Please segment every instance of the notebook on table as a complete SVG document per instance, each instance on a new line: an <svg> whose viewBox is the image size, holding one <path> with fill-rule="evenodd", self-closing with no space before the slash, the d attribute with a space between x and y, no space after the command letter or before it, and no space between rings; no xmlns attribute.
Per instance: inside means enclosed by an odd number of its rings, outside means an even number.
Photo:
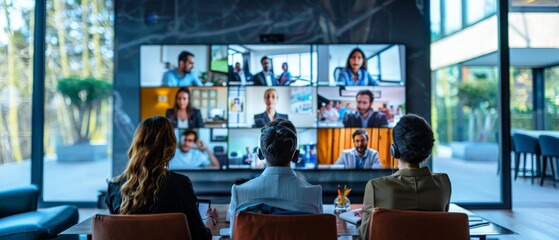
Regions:
<svg viewBox="0 0 559 240"><path fill-rule="evenodd" d="M360 225L361 223L361 217L358 213L363 209L361 208L357 209L356 209L341 213L340 215L339 213L339 218L343 220L356 225Z"/></svg>

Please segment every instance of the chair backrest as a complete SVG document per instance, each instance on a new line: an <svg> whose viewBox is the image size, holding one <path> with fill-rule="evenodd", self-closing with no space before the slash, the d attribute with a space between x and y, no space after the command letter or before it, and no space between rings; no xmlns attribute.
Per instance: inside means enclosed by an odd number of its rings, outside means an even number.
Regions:
<svg viewBox="0 0 559 240"><path fill-rule="evenodd" d="M538 140L538 138L534 137L524 134L518 133L514 133L513 136L515 147L515 151L518 152L540 154L540 148Z"/></svg>
<svg viewBox="0 0 559 240"><path fill-rule="evenodd" d="M458 240L469 240L469 226L467 214L462 213L446 212L414 211L376 208L373 212L369 226L369 239L382 240L390 239L391 240L399 240L410 239L421 240L425 239L434 240L445 240L449 239Z"/></svg>
<svg viewBox="0 0 559 240"><path fill-rule="evenodd" d="M150 214L128 215L108 215L98 214L93 217L92 236L93 240L124 240L147 239L170 240L191 240L191 237L186 216L181 213L167 213L163 214Z"/></svg>
<svg viewBox="0 0 559 240"><path fill-rule="evenodd" d="M236 215L232 240L252 240L261 239L284 240L297 240L310 239L333 240L337 240L337 232L336 217L331 214L315 214L293 215L282 215L260 214L242 212Z"/></svg>
<svg viewBox="0 0 559 240"><path fill-rule="evenodd" d="M548 156L559 157L559 138L557 137L544 135L540 135L538 140L540 145L541 151L541 155L544 156Z"/></svg>
<svg viewBox="0 0 559 240"><path fill-rule="evenodd" d="M214 154L220 154L225 153L225 150L223 146L214 146L213 151L214 149Z"/></svg>

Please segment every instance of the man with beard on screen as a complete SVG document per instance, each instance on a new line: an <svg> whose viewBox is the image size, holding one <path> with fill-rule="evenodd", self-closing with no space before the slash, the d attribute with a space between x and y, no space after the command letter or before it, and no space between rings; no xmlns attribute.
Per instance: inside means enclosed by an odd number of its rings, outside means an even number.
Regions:
<svg viewBox="0 0 559 240"><path fill-rule="evenodd" d="M344 165L344 168L349 169L362 169L381 168L381 166L377 151L367 147L368 142L369 138L368 133L362 129L357 129L352 135L353 142L355 147L354 149L343 150L340 156L335 164L339 164Z"/></svg>
<svg viewBox="0 0 559 240"><path fill-rule="evenodd" d="M343 122L344 127L348 127L369 128L388 127L387 117L384 113L375 111L371 108L374 100L373 92L367 89L359 91L356 96L356 101L357 111L345 115Z"/></svg>
<svg viewBox="0 0 559 240"><path fill-rule="evenodd" d="M178 65L176 69L172 69L166 72L163 76L161 86L175 87L202 86L203 84L197 77L193 70L194 66L194 62L195 58L193 53L186 51L184 51L179 54L178 59Z"/></svg>

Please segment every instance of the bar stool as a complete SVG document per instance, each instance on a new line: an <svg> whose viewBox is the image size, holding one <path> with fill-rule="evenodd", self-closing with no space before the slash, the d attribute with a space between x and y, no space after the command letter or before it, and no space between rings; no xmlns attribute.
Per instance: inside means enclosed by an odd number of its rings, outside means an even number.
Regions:
<svg viewBox="0 0 559 240"><path fill-rule="evenodd" d="M555 188L555 182L556 178L555 174L554 159L556 162L559 157L559 138L545 135L541 135L539 138L539 142L541 150L541 155L543 159L543 164L541 172L541 176L540 185L543 186L544 179L546 178L547 164L548 159L550 164L552 173L551 176L553 181L553 185Z"/></svg>
<svg viewBox="0 0 559 240"><path fill-rule="evenodd" d="M513 137L515 145L515 167L516 165L515 174L515 180L517 179L519 168L519 163L521 158L523 158L523 176L526 177L526 168L527 154L531 154L531 177L532 185L534 182L534 178L537 174L536 166L539 166L540 152L540 147L538 139L534 137L525 134L515 133ZM534 159L535 159L538 164L535 164Z"/></svg>

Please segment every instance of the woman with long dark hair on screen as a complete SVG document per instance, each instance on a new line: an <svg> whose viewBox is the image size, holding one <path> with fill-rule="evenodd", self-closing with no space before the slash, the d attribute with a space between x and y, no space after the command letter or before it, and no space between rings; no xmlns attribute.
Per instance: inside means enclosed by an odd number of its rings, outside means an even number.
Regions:
<svg viewBox="0 0 559 240"><path fill-rule="evenodd" d="M288 114L281 114L276 112L276 107L279 97L278 93L275 89L269 88L264 93L264 100L266 107L266 111L262 113L254 115L254 127L259 128L264 127L268 122L272 121L277 118L280 118L288 120Z"/></svg>
<svg viewBox="0 0 559 240"><path fill-rule="evenodd" d="M193 107L191 103L191 95L189 89L185 87L181 87L176 93L174 107L171 109L167 109L166 113L166 117L172 122L173 127L178 128L184 129L189 128L200 128L204 127L204 124L200 110Z"/></svg>
<svg viewBox="0 0 559 240"><path fill-rule="evenodd" d="M108 185L108 195L105 201L111 214L148 214L177 212L186 214L192 239L212 239L210 228L214 226L218 217L216 209L209 209L207 213L207 221L203 222L197 206L197 200L190 180L187 176L168 171L169 163L175 153L177 142L172 125L167 119L161 116L156 116L142 121L136 130L132 143L128 152L129 162L124 172L110 181Z"/></svg>
<svg viewBox="0 0 559 240"><path fill-rule="evenodd" d="M377 86L379 84L377 80L373 80L371 76L367 70L367 59L363 51L359 48L354 48L350 53L347 60L345 68L339 73L337 81L338 85L350 86L367 85Z"/></svg>

